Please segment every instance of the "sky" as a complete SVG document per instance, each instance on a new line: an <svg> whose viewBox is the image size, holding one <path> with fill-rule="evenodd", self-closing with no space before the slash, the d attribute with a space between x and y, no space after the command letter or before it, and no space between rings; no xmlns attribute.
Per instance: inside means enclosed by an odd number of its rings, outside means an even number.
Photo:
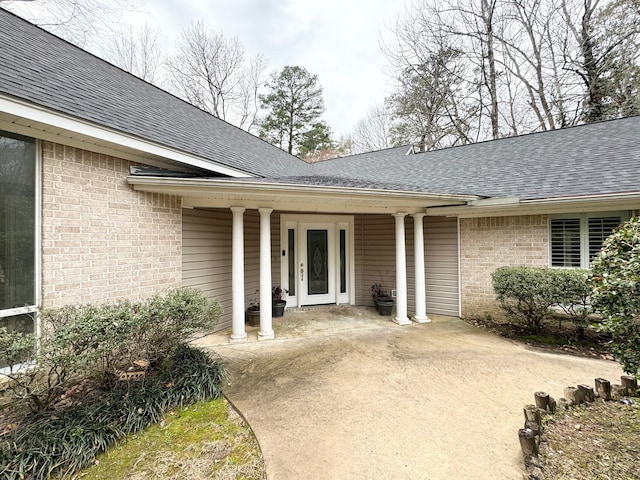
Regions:
<svg viewBox="0 0 640 480"><path fill-rule="evenodd" d="M140 9L141 13L133 14L132 22L146 23L159 29L162 37L171 44L192 21L202 20L205 25L230 37L236 36L244 46L248 56L262 53L269 63L269 71L278 70L287 65L300 65L319 77L319 82L323 88L326 108L324 118L331 127L336 138L351 133L358 121L364 117L369 109L381 103L390 92L390 79L384 72L386 59L380 48L381 38L388 36L395 17L403 9L403 2L398 0L196 0L148 0Z"/></svg>

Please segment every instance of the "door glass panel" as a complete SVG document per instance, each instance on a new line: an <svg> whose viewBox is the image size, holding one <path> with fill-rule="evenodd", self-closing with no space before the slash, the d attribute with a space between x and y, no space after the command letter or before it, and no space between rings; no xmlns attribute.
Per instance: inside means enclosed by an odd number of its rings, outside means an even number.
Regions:
<svg viewBox="0 0 640 480"><path fill-rule="evenodd" d="M346 231L341 229L340 232L340 254L340 293L346 293Z"/></svg>
<svg viewBox="0 0 640 480"><path fill-rule="evenodd" d="M309 295L325 294L329 293L328 263L328 234L327 230L308 230L307 233L307 286Z"/></svg>
<svg viewBox="0 0 640 480"><path fill-rule="evenodd" d="M296 272L295 251L295 229L288 229L288 291L289 291L288 295L292 296L296 296L296 281L295 276Z"/></svg>
<svg viewBox="0 0 640 480"><path fill-rule="evenodd" d="M0 133L0 310L35 305L35 194L36 162L35 141L26 138Z"/></svg>

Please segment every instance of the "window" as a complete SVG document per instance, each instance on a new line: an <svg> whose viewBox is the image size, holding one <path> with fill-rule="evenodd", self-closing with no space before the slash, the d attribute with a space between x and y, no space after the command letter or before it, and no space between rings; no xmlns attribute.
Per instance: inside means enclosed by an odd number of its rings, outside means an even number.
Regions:
<svg viewBox="0 0 640 480"><path fill-rule="evenodd" d="M35 332L37 304L37 261L36 257L37 245L37 173L36 144L34 140L0 131L0 326L14 331Z"/></svg>
<svg viewBox="0 0 640 480"><path fill-rule="evenodd" d="M588 268L592 259L598 254L603 242L619 224L627 220L630 216L625 212L606 212L606 213L566 215L550 217L550 261L552 267L567 267Z"/></svg>

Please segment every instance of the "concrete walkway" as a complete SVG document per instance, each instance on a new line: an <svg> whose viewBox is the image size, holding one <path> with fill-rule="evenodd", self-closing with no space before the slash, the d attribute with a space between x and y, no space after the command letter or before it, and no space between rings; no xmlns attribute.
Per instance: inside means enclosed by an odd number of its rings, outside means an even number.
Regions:
<svg viewBox="0 0 640 480"><path fill-rule="evenodd" d="M230 383L223 391L248 420L263 450L269 480L306 479L523 479L517 431L523 424L522 406L533 402L533 392L542 390L560 398L565 386L592 382L598 376L618 382L622 371L614 362L547 353L523 347L485 332L456 319L435 317L432 323L399 327L368 309L333 309L287 314L284 319L273 319L277 340L228 345L228 333L203 338L198 342L224 358L230 372Z"/></svg>

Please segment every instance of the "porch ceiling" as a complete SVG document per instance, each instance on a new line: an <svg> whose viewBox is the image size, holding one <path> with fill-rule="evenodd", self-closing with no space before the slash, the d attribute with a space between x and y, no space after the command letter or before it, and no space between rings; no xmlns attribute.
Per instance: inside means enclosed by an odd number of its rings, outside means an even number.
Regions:
<svg viewBox="0 0 640 480"><path fill-rule="evenodd" d="M135 190L147 192L175 195L182 197L183 206L189 208L197 207L206 208L228 208L232 206L244 207L249 209L268 208L285 211L323 213L390 213L401 212L414 213L423 212L428 207L436 207L462 205L479 197L464 195L448 195L414 192L346 187L321 186L234 181L215 179L179 179L129 176L128 181Z"/></svg>

